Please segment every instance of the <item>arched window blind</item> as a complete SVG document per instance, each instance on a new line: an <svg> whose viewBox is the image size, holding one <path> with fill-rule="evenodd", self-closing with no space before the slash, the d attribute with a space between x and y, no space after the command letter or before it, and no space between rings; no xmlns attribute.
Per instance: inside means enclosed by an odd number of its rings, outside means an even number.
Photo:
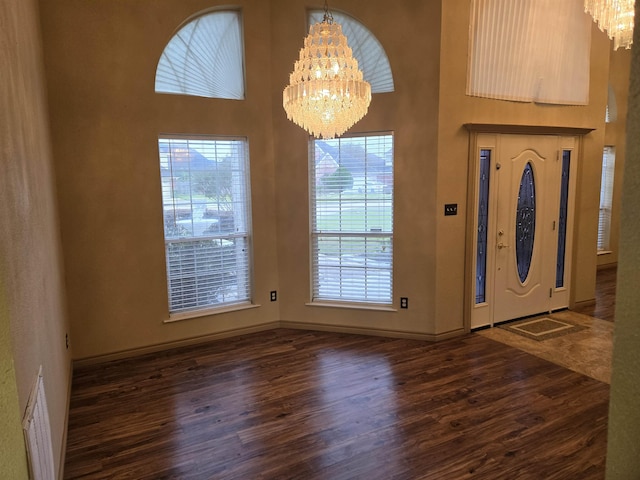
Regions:
<svg viewBox="0 0 640 480"><path fill-rule="evenodd" d="M472 0L471 4L469 62L468 66L467 95L506 100L555 104L584 105L588 103L591 18L584 12L582 0L522 0L514 1L492 0Z"/></svg>
<svg viewBox="0 0 640 480"><path fill-rule="evenodd" d="M372 93L394 92L394 82L388 58L381 44L373 34L363 25L352 17L344 13L332 12L333 17L335 22L341 25L343 32L347 38L348 44L362 71L365 80L370 83ZM310 25L323 21L324 10L310 10L308 20Z"/></svg>
<svg viewBox="0 0 640 480"><path fill-rule="evenodd" d="M207 13L192 20L185 25L174 35L166 46L161 56L156 70L155 89L156 93L165 93L240 100L244 99L243 46L240 13L236 11L216 11Z"/></svg>

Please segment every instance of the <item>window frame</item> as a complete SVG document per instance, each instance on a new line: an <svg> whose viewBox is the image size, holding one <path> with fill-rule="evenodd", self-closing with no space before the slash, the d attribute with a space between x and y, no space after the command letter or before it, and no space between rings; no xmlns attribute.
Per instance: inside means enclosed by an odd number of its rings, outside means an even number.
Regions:
<svg viewBox="0 0 640 480"><path fill-rule="evenodd" d="M241 136L208 135L196 134L159 134L157 140L163 217L163 240L165 248L165 264L168 318L164 322L170 322L249 308L258 307L254 302L253 245L249 142L247 137ZM178 216L175 191L165 197L165 176L162 171L163 166L162 143L171 141L186 142L189 149L189 142L203 144L207 142L227 142L231 145L237 141L242 147L242 153L234 158L241 168L237 171L242 175L235 188L241 188L242 200L232 200L232 205L241 205L241 211L233 210L234 225L243 222L245 227L239 231L224 231L219 226L217 232L204 235L191 232L191 236L183 236L167 237L167 203L173 208L173 220L175 225ZM241 298L220 302L177 308L172 307L172 291L170 267L169 246L173 245L212 241L212 245L217 240L221 249L227 241L233 242L235 257L246 265L241 269L244 281L236 282L235 287L247 293ZM194 205L207 208L207 204L216 202L194 202L192 193L193 185L192 168L189 164L189 179L188 183L190 199L187 205L191 212L190 219L195 230L195 222L193 217ZM171 159L165 159L170 168L175 168ZM236 244L237 238L244 239L241 245ZM243 253L238 258L238 248ZM239 223L234 219L241 215ZM221 251L220 258L224 258L225 254ZM173 175L171 175L172 188L173 189ZM224 270L230 265L223 265ZM210 226L216 223L212 221Z"/></svg>
<svg viewBox="0 0 640 480"><path fill-rule="evenodd" d="M390 131L366 132L352 133L330 140L309 137L308 179L309 183L309 240L310 262L310 300L306 305L396 311L393 307L394 289L394 259L393 255L394 239L393 221L395 212L394 167L395 148L394 141L394 132ZM365 140L371 137L389 137L388 141L390 145L391 152L390 165L385 162L385 167L391 167L390 176L390 184L383 185L383 191L390 185L390 214L389 222L390 228L386 231L366 231L330 230L322 231L316 227L317 210L316 203L316 171L317 165L315 155L317 142L342 142L346 140L359 138ZM369 300L366 294L358 298L340 298L320 294L319 289L318 268L319 268L316 239L325 236L348 238L361 238L366 243L370 239L388 239L389 255L389 268L380 271L388 272L389 292L385 299ZM370 260L366 257L364 271L366 281L369 269L366 263ZM342 276L342 262L339 267ZM363 291L370 287L362 286ZM365 198L367 184L365 182ZM389 174L385 169L384 175Z"/></svg>

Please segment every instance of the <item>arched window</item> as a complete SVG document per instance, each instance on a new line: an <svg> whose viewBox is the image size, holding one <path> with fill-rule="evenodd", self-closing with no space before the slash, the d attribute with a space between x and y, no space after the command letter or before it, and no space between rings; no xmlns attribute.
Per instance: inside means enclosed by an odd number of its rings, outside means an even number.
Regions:
<svg viewBox="0 0 640 480"><path fill-rule="evenodd" d="M360 68L363 72L364 80L370 83L372 93L394 92L393 77L388 58L381 44L373 34L367 28L354 18L344 13L331 11L335 22L341 25L343 32L347 38L348 44L358 62ZM324 10L310 10L308 20L311 25L322 21L324 16Z"/></svg>
<svg viewBox="0 0 640 480"><path fill-rule="evenodd" d="M156 93L165 93L240 100L244 99L244 89L243 46L240 11L231 10L208 12L193 19L180 28L167 44L159 60L156 72L155 89Z"/></svg>

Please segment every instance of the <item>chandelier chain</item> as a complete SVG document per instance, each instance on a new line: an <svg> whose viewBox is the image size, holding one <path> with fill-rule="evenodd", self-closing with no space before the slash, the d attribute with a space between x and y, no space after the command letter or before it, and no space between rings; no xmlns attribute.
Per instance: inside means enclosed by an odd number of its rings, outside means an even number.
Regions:
<svg viewBox="0 0 640 480"><path fill-rule="evenodd" d="M325 22L331 25L334 21L332 14L329 9L327 0L325 0L324 3L324 15L323 22Z"/></svg>

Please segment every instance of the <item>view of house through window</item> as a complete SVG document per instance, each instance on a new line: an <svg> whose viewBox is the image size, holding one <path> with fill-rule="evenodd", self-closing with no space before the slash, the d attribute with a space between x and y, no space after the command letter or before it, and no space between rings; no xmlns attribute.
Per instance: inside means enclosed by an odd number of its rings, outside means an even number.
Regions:
<svg viewBox="0 0 640 480"><path fill-rule="evenodd" d="M357 136L349 136L328 140L312 140L310 144L310 188L312 271L312 300L344 301L383 304L392 304L393 242L393 136L389 133Z"/></svg>
<svg viewBox="0 0 640 480"><path fill-rule="evenodd" d="M610 250L610 238L611 222L615 161L615 146L605 146L603 154L600 199L597 250L602 252Z"/></svg>
<svg viewBox="0 0 640 480"><path fill-rule="evenodd" d="M170 314L203 309L251 301L250 203L249 198L248 145L244 138L196 137L164 137L159 139L160 167L161 173L167 270Z"/></svg>

